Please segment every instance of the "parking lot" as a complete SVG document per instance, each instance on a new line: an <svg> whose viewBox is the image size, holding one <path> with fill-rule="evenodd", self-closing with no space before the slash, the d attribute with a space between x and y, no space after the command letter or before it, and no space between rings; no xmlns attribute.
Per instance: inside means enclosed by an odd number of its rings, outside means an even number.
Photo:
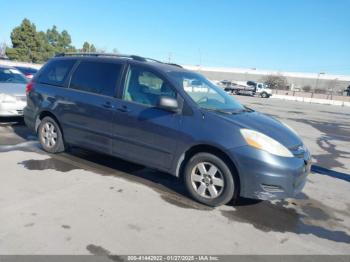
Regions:
<svg viewBox="0 0 350 262"><path fill-rule="evenodd" d="M267 114L285 122L299 133L313 154L313 167L306 186L298 198L272 202L244 200L237 206L225 206L213 209L197 203L189 199L180 181L169 175L115 158L75 148L65 154L49 155L41 150L35 136L17 119L2 119L0 123L0 254L7 254L166 254L350 254L350 107L320 105L271 99L237 96L238 100L249 107Z"/></svg>

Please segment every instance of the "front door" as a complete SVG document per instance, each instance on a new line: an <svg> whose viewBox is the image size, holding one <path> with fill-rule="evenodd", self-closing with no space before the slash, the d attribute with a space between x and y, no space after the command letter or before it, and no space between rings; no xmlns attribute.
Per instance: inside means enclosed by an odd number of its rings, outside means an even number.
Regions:
<svg viewBox="0 0 350 262"><path fill-rule="evenodd" d="M125 157L131 160L150 166L157 167L161 169L170 169L176 149L178 134L180 128L182 115L178 113L164 110L157 107L160 96L165 96L177 98L177 92L170 85L167 81L149 69L139 66L130 66L126 76L125 84L121 101L116 111L113 128L115 137L113 141L112 149L114 154Z"/></svg>

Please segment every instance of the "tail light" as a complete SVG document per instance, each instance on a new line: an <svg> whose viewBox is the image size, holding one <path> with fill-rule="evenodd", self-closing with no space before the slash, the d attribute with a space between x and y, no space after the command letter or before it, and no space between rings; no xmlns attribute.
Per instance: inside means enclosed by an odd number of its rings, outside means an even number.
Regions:
<svg viewBox="0 0 350 262"><path fill-rule="evenodd" d="M33 74L25 74L26 78L31 79L33 78Z"/></svg>
<svg viewBox="0 0 350 262"><path fill-rule="evenodd" d="M32 81L31 81L27 84L26 89L26 95L28 95L33 89L34 82Z"/></svg>

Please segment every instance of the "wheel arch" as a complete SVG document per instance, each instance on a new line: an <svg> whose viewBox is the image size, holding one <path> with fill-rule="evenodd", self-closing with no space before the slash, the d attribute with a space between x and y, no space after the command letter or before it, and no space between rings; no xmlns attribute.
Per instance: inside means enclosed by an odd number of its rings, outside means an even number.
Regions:
<svg viewBox="0 0 350 262"><path fill-rule="evenodd" d="M182 154L178 162L177 168L176 171L176 176L178 177L182 177L184 172L185 167L187 163L191 158L193 156L198 153L210 153L221 158L228 166L232 173L235 174L238 181L239 186L238 187L238 191L240 191L241 186L241 182L240 175L238 171L237 167L233 160L229 157L227 153L226 153L218 147L206 144L198 144L200 145L195 145L191 147ZM238 196L239 194L241 192L238 192Z"/></svg>
<svg viewBox="0 0 350 262"><path fill-rule="evenodd" d="M48 116L54 119L59 126L63 137L63 131L60 122L59 122L57 117L51 111L47 110L42 110L37 116L35 124L35 131L37 134L38 128L43 118L47 117Z"/></svg>

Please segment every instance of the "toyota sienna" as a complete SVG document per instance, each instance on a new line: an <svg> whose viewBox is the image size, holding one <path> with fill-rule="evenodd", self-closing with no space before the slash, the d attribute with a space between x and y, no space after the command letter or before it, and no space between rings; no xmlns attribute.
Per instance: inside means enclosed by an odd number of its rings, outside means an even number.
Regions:
<svg viewBox="0 0 350 262"><path fill-rule="evenodd" d="M242 105L231 96L198 73L186 70L180 66L137 56L75 53L58 55L46 63L27 86L27 105L24 110L25 124L38 134L38 138L44 150L51 153L63 152L70 146L77 146L110 155L160 170L182 178L189 193L195 200L210 206L217 206L236 200L240 197L268 200L292 197L303 189L310 167L310 154L297 133L281 122Z"/></svg>

